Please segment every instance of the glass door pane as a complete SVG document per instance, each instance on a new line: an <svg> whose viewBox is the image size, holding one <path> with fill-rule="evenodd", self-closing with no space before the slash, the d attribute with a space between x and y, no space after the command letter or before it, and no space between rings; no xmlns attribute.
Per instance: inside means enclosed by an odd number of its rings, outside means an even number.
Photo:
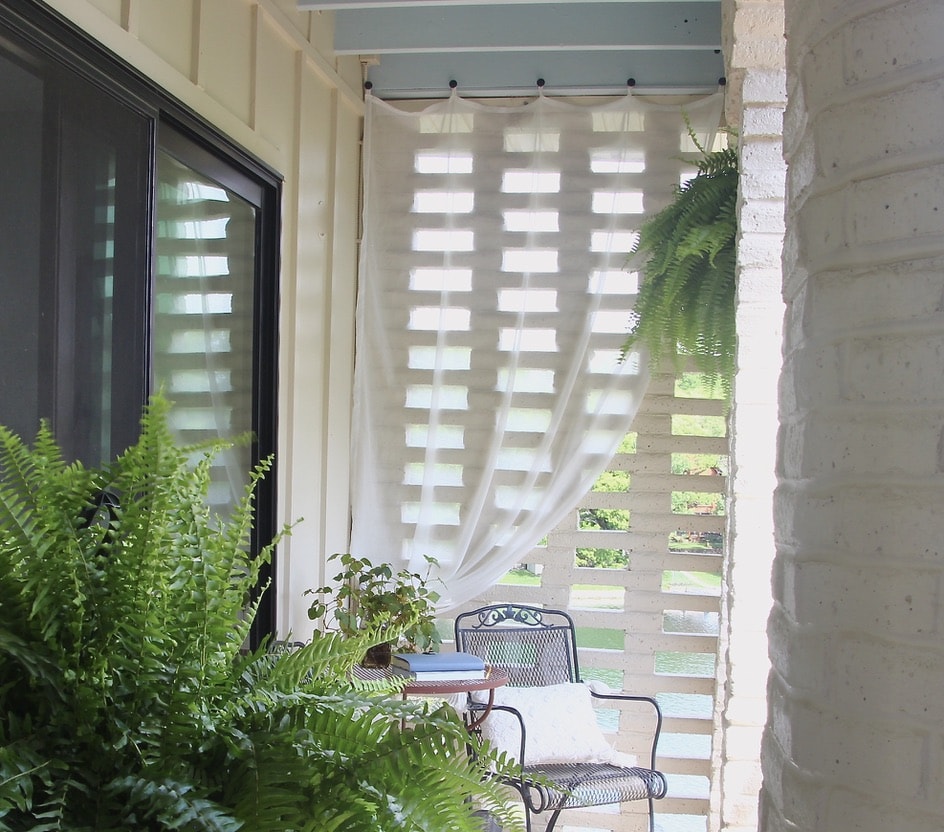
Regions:
<svg viewBox="0 0 944 832"><path fill-rule="evenodd" d="M165 152L158 153L158 176L153 368L156 389L162 388L174 404L171 414L173 427L182 443L247 434L253 428L253 341L256 207ZM222 514L243 494L252 462L250 445L243 444L218 457L211 500L213 509Z"/></svg>
<svg viewBox="0 0 944 832"><path fill-rule="evenodd" d="M5 117L0 122L0 190L4 198L0 202L0 290L3 300L0 304L0 423L29 438L34 435L40 420L40 365L42 346L40 318L42 289L40 285L41 238L42 134L44 114L44 85L41 78L4 56L0 50L0 109Z"/></svg>

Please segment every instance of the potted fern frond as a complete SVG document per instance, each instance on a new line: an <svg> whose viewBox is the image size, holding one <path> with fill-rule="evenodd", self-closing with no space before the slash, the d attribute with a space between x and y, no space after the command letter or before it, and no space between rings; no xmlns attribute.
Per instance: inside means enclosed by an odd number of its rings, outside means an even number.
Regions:
<svg viewBox="0 0 944 832"><path fill-rule="evenodd" d="M690 129L690 135L701 153L695 176L676 188L673 202L643 224L628 265L637 268L642 278L629 335L623 344L623 356L640 344L647 346L653 366L670 356L677 370L685 356L690 356L697 369L706 375L709 386L719 385L727 395L734 377L736 355L735 280L737 223L736 212L739 174L737 149L732 142L722 149L707 152Z"/></svg>
<svg viewBox="0 0 944 832"><path fill-rule="evenodd" d="M295 651L244 648L255 611L250 599L270 544L256 560L246 553L253 520L252 493L269 464L258 465L243 499L225 522L211 515L207 499L214 457L231 443L177 448L166 423L170 404L156 396L144 413L140 440L111 463L97 470L66 461L47 426L41 428L32 446L0 427L0 831L49 830L235 832L481 831L476 806L495 814L506 829L521 829L487 769L498 762L485 748L468 756L467 744L474 741L454 711L401 700L397 690L352 681L350 672L374 634L350 637L322 633Z"/></svg>

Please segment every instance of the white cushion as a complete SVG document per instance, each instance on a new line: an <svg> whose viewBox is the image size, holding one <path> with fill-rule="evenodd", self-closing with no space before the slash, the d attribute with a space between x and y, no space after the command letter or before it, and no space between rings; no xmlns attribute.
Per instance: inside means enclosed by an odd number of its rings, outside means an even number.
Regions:
<svg viewBox="0 0 944 832"><path fill-rule="evenodd" d="M551 763L590 762L609 762L617 765L636 766L636 757L612 749L598 725L591 701L590 689L580 682L531 688L502 687L495 690L494 704L511 706L521 714L526 727L525 766ZM520 726L514 715L504 711L493 710L481 724L482 736L497 750L517 759L520 747ZM476 699L480 699L483 694L476 694Z"/></svg>

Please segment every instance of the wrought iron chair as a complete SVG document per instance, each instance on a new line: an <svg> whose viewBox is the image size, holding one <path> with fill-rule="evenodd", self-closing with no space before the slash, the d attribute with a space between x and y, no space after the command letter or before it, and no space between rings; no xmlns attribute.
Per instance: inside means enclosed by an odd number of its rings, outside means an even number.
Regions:
<svg viewBox="0 0 944 832"><path fill-rule="evenodd" d="M593 698L639 702L653 711L651 744L644 765L630 767L606 762L578 762L525 764L527 741L525 721L515 708L500 704L494 706L492 711L508 711L520 722L520 775L507 782L520 793L524 805L527 830L532 831L532 815L550 812L544 832L552 832L562 810L641 800L648 801L649 831L654 831L654 800L665 797L667 790L665 775L655 769L657 747L663 717L658 703L651 697L618 693L593 693ZM455 620L455 649L479 655L490 665L509 672L509 686L529 688L580 682L574 622L567 612L512 604L497 604L460 614Z"/></svg>

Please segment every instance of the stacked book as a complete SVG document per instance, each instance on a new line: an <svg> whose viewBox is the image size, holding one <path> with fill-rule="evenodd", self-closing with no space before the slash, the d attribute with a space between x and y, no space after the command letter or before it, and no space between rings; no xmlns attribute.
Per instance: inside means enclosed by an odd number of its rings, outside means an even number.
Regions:
<svg viewBox="0 0 944 832"><path fill-rule="evenodd" d="M463 679L483 679L487 676L484 660L472 654L461 652L445 652L443 653L412 653L394 654L391 661L391 668L397 672L408 674L418 681L437 681Z"/></svg>

